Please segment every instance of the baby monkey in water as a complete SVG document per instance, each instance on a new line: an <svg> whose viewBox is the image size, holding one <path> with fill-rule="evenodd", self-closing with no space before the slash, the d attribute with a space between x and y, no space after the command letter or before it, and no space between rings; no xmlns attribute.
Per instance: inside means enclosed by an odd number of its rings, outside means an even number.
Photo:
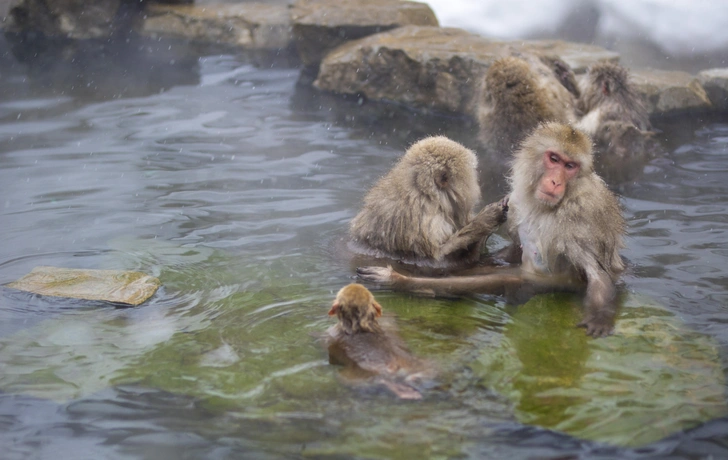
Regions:
<svg viewBox="0 0 728 460"><path fill-rule="evenodd" d="M423 375L425 368L424 363L410 354L403 342L394 330L385 330L377 319L382 315L382 308L368 289L361 285L353 283L346 286L339 291L329 312L331 316L337 316L339 322L327 331L326 339L330 363L346 366L341 375L352 381L372 381L385 387L401 399L422 399L421 393L412 384Z"/></svg>

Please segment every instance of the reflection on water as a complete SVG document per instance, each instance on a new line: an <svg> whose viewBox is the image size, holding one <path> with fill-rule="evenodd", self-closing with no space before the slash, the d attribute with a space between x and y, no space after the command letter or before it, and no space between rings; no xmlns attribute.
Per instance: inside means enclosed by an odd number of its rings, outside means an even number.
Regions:
<svg viewBox="0 0 728 460"><path fill-rule="evenodd" d="M615 338L595 342L566 327L544 339L545 348L577 349L545 369L536 365L543 359L528 328L529 308L512 309L495 297L457 300L419 298L384 292L377 294L386 311L396 315L402 337L416 355L426 357L441 368L441 377L419 403L396 401L386 392L342 387L318 338L332 321L325 315L336 291L351 280L352 272L330 249L360 205L361 194L388 169L408 144L428 133L443 132L473 147L472 129L464 119L433 118L356 101L337 102L296 86L296 69L254 66L239 58L224 55L200 59L195 83L142 97L85 100L36 90L17 71L0 93L0 177L3 244L0 248L0 284L17 279L38 265L137 270L159 277L164 286L146 305L128 310L40 297L0 288L0 440L10 458L50 458L70 444L96 458L221 458L272 455L346 455L411 458L415 456L556 457L594 453L628 458L648 453L691 452L723 419L686 434L679 433L639 451L599 443L629 444L631 426L595 435L586 415L571 428L563 415L579 411L567 389L588 388L593 401L582 413L606 413L613 405L652 404L661 412L644 423L666 424L667 431L640 438L647 442L723 413L718 411L692 415L724 389L719 351L728 344L726 301L726 184L728 125L725 120L701 121L694 126L664 124L665 154L647 164L629 181L612 185L622 194L630 228L626 290L630 299L651 299L624 306L623 317L661 311L670 319L659 326L668 346L689 336L693 347L675 346L673 366L675 386L645 378L660 347L631 349ZM502 167L482 159L484 202L495 201L503 192ZM617 361L607 381L598 379L605 368L593 364L597 349L617 343L614 353L645 360ZM522 379L503 384L512 375L549 382L548 404ZM491 356L501 369L487 368L483 356ZM524 399L511 399L507 385L519 390ZM520 416L525 404L531 404L530 419ZM553 431L522 424L518 420L550 427ZM585 442L562 431L595 440ZM675 390L685 398L668 398Z"/></svg>

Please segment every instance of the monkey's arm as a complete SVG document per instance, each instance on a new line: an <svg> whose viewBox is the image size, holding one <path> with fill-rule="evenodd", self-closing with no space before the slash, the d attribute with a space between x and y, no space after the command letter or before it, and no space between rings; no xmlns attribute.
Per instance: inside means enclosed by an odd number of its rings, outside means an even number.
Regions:
<svg viewBox="0 0 728 460"><path fill-rule="evenodd" d="M396 290L439 296L472 294L481 293L502 295L507 287L517 286L524 282L519 271L506 268L493 268L492 273L476 276L450 276L442 278L416 277L409 277L396 272L390 267L357 267L357 274L361 279L388 286Z"/></svg>
<svg viewBox="0 0 728 460"><path fill-rule="evenodd" d="M467 249L468 247L485 239L493 233L506 220L508 207L507 198L498 202L492 203L484 208L466 225L451 236L440 248L438 255L441 258L458 251Z"/></svg>
<svg viewBox="0 0 728 460"><path fill-rule="evenodd" d="M612 280L608 273L603 269L594 261L594 265L586 268L587 286L584 303L584 314L583 319L577 326L586 328L586 333L596 338L601 337L605 337L613 334L616 311L616 289Z"/></svg>

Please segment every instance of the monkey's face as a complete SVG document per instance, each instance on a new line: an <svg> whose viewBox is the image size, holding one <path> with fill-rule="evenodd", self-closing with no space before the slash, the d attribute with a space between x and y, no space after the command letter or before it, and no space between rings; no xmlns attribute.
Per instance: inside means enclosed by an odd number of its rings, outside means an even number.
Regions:
<svg viewBox="0 0 728 460"><path fill-rule="evenodd" d="M549 206L557 206L561 201L567 189L568 182L574 178L580 172L581 164L564 153L554 150L549 149L544 152L542 157L543 167L543 173L536 188L536 198L541 202Z"/></svg>

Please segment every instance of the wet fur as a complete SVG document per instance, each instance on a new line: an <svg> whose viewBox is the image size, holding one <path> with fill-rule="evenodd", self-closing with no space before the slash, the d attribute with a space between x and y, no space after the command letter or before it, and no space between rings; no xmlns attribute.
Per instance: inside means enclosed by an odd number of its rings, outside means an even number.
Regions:
<svg viewBox="0 0 728 460"><path fill-rule="evenodd" d="M594 139L598 151L606 155L622 157L642 154L650 151L653 134L647 110L641 98L632 87L628 70L620 65L612 63L598 63L590 68L582 88L582 94L578 104L579 109L584 115L577 125Z"/></svg>
<svg viewBox="0 0 728 460"><path fill-rule="evenodd" d="M573 122L576 118L575 105L576 101L574 96L562 83L575 85L575 80L566 63L553 69L544 64L544 60L528 56L520 57L511 56L495 60L487 71L478 107L479 137L484 146L502 155L510 154L527 135L541 123L546 121ZM555 69L560 72L559 78L553 74Z"/></svg>
<svg viewBox="0 0 728 460"><path fill-rule="evenodd" d="M375 383L380 383L402 399L421 399L421 394L410 384L419 377L424 370L423 363L412 356L393 328L384 329L379 323L377 318L381 315L381 308L372 295L365 287L359 284L350 284L339 291L329 314L337 316L338 322L327 331L326 340L331 364L343 365L351 379L361 380L376 377Z"/></svg>
<svg viewBox="0 0 728 460"><path fill-rule="evenodd" d="M591 140L586 134L568 125L552 122L539 126L523 143L515 155L509 179L512 191L509 197L508 230L514 244L502 252L504 259L512 263L521 263L518 269L485 268L482 275L454 276L439 278L420 278L404 276L389 268L363 267L358 270L359 275L364 279L388 285L396 289L439 295L471 293L475 292L499 294L510 289L521 290L525 282L537 287L536 291L563 290L582 290L585 286L583 326L589 335L600 337L612 334L616 309L616 294L615 283L625 267L619 253L624 246L623 238L626 226L618 200L594 171ZM544 173L544 153L549 151L559 152L580 163L580 168L567 184L563 198L556 204L543 202L536 198L536 189Z"/></svg>
<svg viewBox="0 0 728 460"><path fill-rule="evenodd" d="M510 209L508 223L509 233L514 241L518 241L518 230L523 226L535 226L534 230L537 240L537 246L544 249L544 257L551 272L561 273L568 269L574 270L574 274L586 282L586 270L582 263L590 253L614 283L625 267L619 252L624 246L623 237L626 227L618 200L608 189L605 183L594 171L591 142L585 134L569 126L550 123L542 126L525 141L514 157L510 181L512 191L509 201ZM561 151L581 163L579 174L568 183L567 199L563 199L556 207L546 205L535 198L535 190L539 179L544 172L541 160L543 152L562 146Z"/></svg>
<svg viewBox="0 0 728 460"><path fill-rule="evenodd" d="M377 256L408 260L414 263L442 263L443 265L475 262L479 256L483 241L505 219L501 207L491 206L479 214L477 220L473 219L473 208L479 201L479 187L477 177L477 158L475 153L456 142L441 136L423 139L411 146L395 166L366 194L362 209L350 224L350 234L356 252L368 251Z"/></svg>

